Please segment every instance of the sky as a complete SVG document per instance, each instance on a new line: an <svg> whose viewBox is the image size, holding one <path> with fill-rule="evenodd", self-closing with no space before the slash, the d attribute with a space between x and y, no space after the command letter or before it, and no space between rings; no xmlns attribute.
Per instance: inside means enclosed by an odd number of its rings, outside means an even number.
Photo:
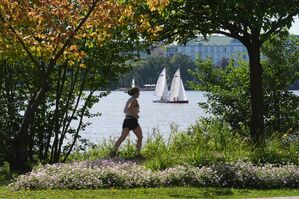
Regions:
<svg viewBox="0 0 299 199"><path fill-rule="evenodd" d="M294 34L299 35L299 17L297 17L296 16L295 21L292 25L292 26L289 31L291 33L289 34Z"/></svg>

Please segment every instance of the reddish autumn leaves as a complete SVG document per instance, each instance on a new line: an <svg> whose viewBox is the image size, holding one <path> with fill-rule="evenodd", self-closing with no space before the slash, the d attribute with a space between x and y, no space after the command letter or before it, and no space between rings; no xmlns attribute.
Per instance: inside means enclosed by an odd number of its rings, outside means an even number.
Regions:
<svg viewBox="0 0 299 199"><path fill-rule="evenodd" d="M2 49L14 49L18 46L28 55L33 59L42 59L44 62L54 58L61 49L64 48L61 57L70 60L75 60L84 57L85 53L79 51L76 42L81 39L91 39L95 40L100 44L111 37L112 31L115 27L120 26L126 23L126 19L131 16L130 8L116 1L106 0L78 0L74 1L66 0L38 0L32 1L26 0L20 1L2 0L0 6L0 23L2 28L0 30L0 44Z"/></svg>

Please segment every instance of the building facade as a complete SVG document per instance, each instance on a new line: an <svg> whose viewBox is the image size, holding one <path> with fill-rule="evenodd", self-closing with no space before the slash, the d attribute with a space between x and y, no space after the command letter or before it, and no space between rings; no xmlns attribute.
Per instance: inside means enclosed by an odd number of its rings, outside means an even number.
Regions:
<svg viewBox="0 0 299 199"><path fill-rule="evenodd" d="M172 56L179 53L186 55L190 57L194 60L198 58L203 59L210 57L216 65L221 65L226 59L226 61L231 58L235 59L241 56L246 59L248 59L247 51L244 45L239 41L235 39L224 36L210 36L206 42L203 37L199 37L195 39L191 40L184 45L171 45L166 47L165 56Z"/></svg>

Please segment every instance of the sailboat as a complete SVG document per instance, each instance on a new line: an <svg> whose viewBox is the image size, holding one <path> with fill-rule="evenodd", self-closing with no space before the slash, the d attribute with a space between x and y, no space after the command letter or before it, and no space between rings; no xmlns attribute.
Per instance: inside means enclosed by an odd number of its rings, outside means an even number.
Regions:
<svg viewBox="0 0 299 199"><path fill-rule="evenodd" d="M161 72L157 81L155 89L155 95L160 97L160 100L156 100L152 102L165 103L166 103L170 100L168 100L169 96L168 88L166 78L166 68L164 68Z"/></svg>
<svg viewBox="0 0 299 199"><path fill-rule="evenodd" d="M180 73L180 69L178 68L173 77L170 92L169 99L169 103L188 103L188 101L185 90L182 79L181 78Z"/></svg>
<svg viewBox="0 0 299 199"><path fill-rule="evenodd" d="M159 100L153 101L155 102L166 103L188 103L188 101L183 83L183 82L180 75L180 69L177 69L177 70L174 75L172 81L170 92L168 92L168 89L166 81L166 69L164 68L160 74L160 75L157 82L156 87L155 93L156 95L161 97L161 99Z"/></svg>

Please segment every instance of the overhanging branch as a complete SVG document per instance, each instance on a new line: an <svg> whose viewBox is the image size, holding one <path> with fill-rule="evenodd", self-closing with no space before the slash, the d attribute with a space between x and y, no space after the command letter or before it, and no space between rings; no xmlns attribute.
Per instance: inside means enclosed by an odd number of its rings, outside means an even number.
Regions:
<svg viewBox="0 0 299 199"><path fill-rule="evenodd" d="M35 66L39 67L39 63L38 62L33 55L29 49L26 45L22 38L21 38L19 34L14 28L12 25L10 25L8 26L11 31L13 32L17 39L20 43L23 48L34 64ZM5 20L2 15L0 15L0 19L4 22L5 22Z"/></svg>
<svg viewBox="0 0 299 199"><path fill-rule="evenodd" d="M90 7L87 13L74 30L72 35L70 35L62 47L54 57L54 58L50 60L49 67L47 72L49 73L51 70L51 69L55 64L59 58L63 53L67 47L68 46L69 46L73 38L81 28L83 25L87 20L91 14L94 10L98 2L99 4L100 0L95 0L91 6Z"/></svg>

